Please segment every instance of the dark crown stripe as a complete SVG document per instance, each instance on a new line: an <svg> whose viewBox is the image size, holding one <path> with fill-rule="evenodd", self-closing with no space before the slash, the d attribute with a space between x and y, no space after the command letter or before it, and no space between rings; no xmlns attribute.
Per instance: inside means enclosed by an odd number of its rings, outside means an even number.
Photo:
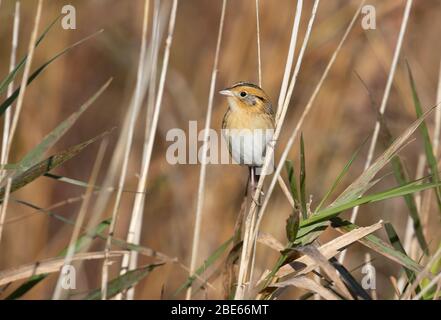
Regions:
<svg viewBox="0 0 441 320"><path fill-rule="evenodd" d="M231 88L235 88L241 86L247 86L251 87L262 90L261 89L260 87L254 84L249 82L242 81L240 82L239 82L233 85Z"/></svg>

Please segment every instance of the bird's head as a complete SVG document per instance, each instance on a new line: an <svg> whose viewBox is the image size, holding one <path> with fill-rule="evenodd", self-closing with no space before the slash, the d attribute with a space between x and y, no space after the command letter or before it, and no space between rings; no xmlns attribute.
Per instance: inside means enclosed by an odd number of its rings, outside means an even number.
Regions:
<svg viewBox="0 0 441 320"><path fill-rule="evenodd" d="M227 96L228 101L230 108L234 111L241 111L272 114L272 107L268 95L258 86L254 84L247 82L239 82L230 87L224 89L219 92L221 94Z"/></svg>

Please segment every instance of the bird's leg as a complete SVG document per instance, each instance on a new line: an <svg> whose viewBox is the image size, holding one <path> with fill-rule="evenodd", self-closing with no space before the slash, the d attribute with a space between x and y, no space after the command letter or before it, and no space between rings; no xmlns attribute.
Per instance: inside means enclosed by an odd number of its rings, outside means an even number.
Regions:
<svg viewBox="0 0 441 320"><path fill-rule="evenodd" d="M263 196L263 192L261 191L259 195L258 199L254 199L254 195L257 188L258 179L258 175L256 175L256 167L251 166L250 169L250 180L251 192L251 196L253 200L256 204L257 206L261 206L261 197Z"/></svg>

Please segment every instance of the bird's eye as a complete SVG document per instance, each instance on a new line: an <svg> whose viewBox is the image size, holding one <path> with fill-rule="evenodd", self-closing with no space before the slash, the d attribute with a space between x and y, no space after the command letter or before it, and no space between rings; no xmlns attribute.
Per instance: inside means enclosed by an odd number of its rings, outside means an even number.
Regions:
<svg viewBox="0 0 441 320"><path fill-rule="evenodd" d="M248 94L244 91L240 92L240 94L241 97L246 97L247 95Z"/></svg>

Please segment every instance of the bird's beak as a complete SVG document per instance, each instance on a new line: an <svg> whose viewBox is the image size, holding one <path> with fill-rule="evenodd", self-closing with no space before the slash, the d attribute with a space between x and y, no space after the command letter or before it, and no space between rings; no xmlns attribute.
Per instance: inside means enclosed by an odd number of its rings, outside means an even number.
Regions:
<svg viewBox="0 0 441 320"><path fill-rule="evenodd" d="M234 96L233 92L232 91L228 89L225 89L218 92L222 95L229 96Z"/></svg>

